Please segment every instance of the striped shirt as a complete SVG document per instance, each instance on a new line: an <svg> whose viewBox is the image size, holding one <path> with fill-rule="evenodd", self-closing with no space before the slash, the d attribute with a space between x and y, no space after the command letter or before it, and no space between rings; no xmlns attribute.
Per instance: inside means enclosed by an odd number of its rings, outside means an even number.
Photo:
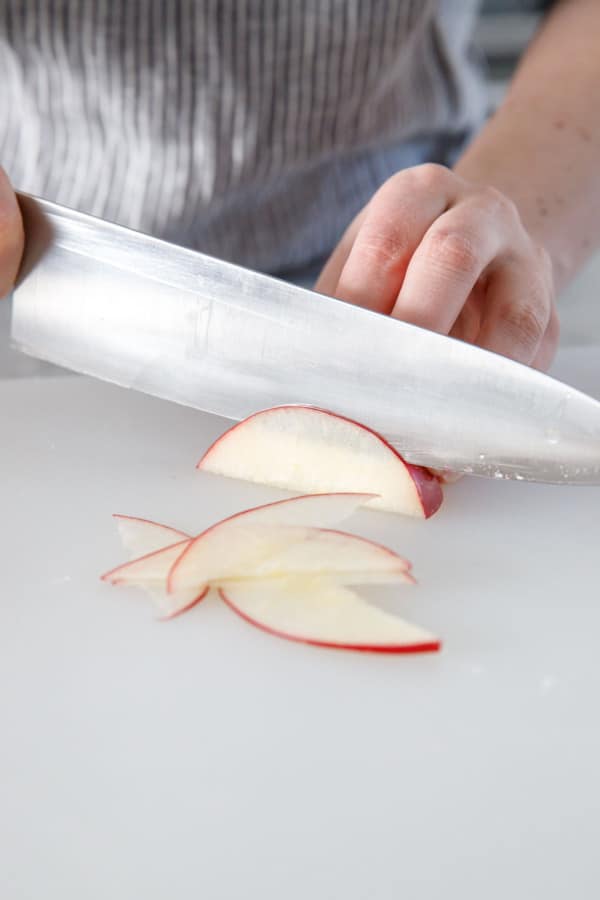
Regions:
<svg viewBox="0 0 600 900"><path fill-rule="evenodd" d="M283 272L302 267L328 253L354 215L394 170L432 158L442 161L480 123L484 110L483 89L468 49L478 0L31 0L0 0L0 81L4 106L0 120L0 160L16 187L81 210L265 271Z"/></svg>

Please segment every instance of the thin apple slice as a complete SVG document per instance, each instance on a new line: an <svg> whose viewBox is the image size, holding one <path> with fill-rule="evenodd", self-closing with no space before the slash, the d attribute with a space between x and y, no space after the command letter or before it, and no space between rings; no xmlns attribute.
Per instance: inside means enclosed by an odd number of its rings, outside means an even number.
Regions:
<svg viewBox="0 0 600 900"><path fill-rule="evenodd" d="M113 569L101 576L102 580L114 584L131 584L144 586L149 583L155 583L166 585L167 577L172 566L190 543L191 539L184 539L174 544L146 554L133 560L127 562Z"/></svg>
<svg viewBox="0 0 600 900"><path fill-rule="evenodd" d="M414 582L409 574L410 564L389 548L355 535L327 529L314 529L309 532L304 540L287 545L282 552L275 554L254 567L252 574L256 578L288 576L327 576L344 585L371 583L390 583L398 581Z"/></svg>
<svg viewBox="0 0 600 900"><path fill-rule="evenodd" d="M362 600L356 593L325 578L302 578L255 580L226 584L219 592L225 603L245 620L263 630L287 639L320 646L369 651L396 653L423 652L440 650L440 641L426 630L402 620Z"/></svg>
<svg viewBox="0 0 600 900"><path fill-rule="evenodd" d="M311 530L307 527L268 525L231 520L216 526L189 543L180 556L174 561L167 580L167 590L174 594L200 583L219 584L222 580L252 576L264 561L281 553L292 544L306 540Z"/></svg>
<svg viewBox="0 0 600 900"><path fill-rule="evenodd" d="M222 521L219 525L243 518L244 523L252 522L257 524L307 527L330 528L339 524L351 516L356 510L367 502L376 498L376 494L371 492L341 491L339 492L316 492L272 502L240 512Z"/></svg>
<svg viewBox="0 0 600 900"><path fill-rule="evenodd" d="M190 535L184 532L166 525L142 518L118 514L114 514L119 534L124 546L130 553L132 559L157 551L181 541L189 539Z"/></svg>
<svg viewBox="0 0 600 900"><path fill-rule="evenodd" d="M178 559L173 561L168 580L168 590L175 593L201 582L246 575L265 559L306 538L310 526L336 524L346 518L373 494L341 492L337 493L304 495L268 504L238 513L216 524L193 539Z"/></svg>
<svg viewBox="0 0 600 900"><path fill-rule="evenodd" d="M443 495L439 480L426 469L408 464L387 441L369 428L349 419L324 410L305 406L282 406L257 413L232 427L211 446L196 467L204 471L308 493L355 490L378 494L367 503L371 507L422 518L430 517L441 506Z"/></svg>
<svg viewBox="0 0 600 900"><path fill-rule="evenodd" d="M169 620L191 609L203 600L206 596L210 589L208 585L196 588L187 589L176 594L169 594L164 587L160 587L150 584L137 585L142 588L152 597L155 606L160 614L160 618L164 620Z"/></svg>
<svg viewBox="0 0 600 900"><path fill-rule="evenodd" d="M162 618L171 618L193 607L205 597L210 587L205 584L191 586L174 594L167 592L167 577L174 560L181 554L189 542L189 537L169 546L153 551L101 575L101 579L115 585L127 585L141 588L149 594ZM166 526L159 526L159 530L155 534L152 529L148 529L148 536L158 539L161 534L164 538L167 533L184 534ZM144 541L144 528L135 526L132 530L127 532L127 537L132 534L134 544L140 538Z"/></svg>

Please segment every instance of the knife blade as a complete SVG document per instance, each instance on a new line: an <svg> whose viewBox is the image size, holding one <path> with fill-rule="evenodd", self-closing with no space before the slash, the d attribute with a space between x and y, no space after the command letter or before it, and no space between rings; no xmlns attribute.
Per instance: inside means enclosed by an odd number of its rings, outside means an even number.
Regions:
<svg viewBox="0 0 600 900"><path fill-rule="evenodd" d="M19 198L25 225L26 251L13 299L12 342L22 352L70 369L235 420L279 404L313 404L359 420L384 435L410 463L484 476L555 483L600 484L600 402L533 369L470 345L204 255L22 193Z"/></svg>

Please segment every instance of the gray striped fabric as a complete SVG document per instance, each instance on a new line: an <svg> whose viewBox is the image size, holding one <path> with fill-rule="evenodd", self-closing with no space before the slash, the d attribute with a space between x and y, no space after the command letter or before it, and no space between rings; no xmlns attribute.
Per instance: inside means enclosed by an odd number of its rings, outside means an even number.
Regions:
<svg viewBox="0 0 600 900"><path fill-rule="evenodd" d="M0 80L3 101L0 119L0 161L17 187L96 215L266 271L283 271L303 266L328 252L355 213L394 170L429 157L440 158L481 120L485 104L478 75L469 60L468 47L478 0L0 0Z"/></svg>

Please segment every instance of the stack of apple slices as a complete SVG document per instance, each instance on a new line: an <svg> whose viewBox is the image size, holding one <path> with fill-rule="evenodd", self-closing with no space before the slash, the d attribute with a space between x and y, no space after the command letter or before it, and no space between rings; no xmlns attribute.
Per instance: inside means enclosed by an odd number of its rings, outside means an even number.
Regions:
<svg viewBox="0 0 600 900"><path fill-rule="evenodd" d="M115 516L121 536L132 559L102 577L107 583L138 586L149 592L164 617L169 619L191 608L213 591L242 618L264 630L289 639L322 646L386 652L414 652L439 650L440 641L423 629L402 620L365 601L353 588L361 585L413 583L409 564L392 550L355 535L333 529L362 505L378 499L372 492L355 493L341 492L304 495L243 511L216 524L195 537L167 526L129 516Z"/></svg>

